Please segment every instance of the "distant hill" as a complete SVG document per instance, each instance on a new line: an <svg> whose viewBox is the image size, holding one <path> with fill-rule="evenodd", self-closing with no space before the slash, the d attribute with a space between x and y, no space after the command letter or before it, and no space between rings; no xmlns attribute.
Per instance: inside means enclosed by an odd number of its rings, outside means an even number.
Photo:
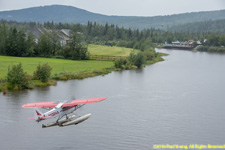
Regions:
<svg viewBox="0 0 225 150"><path fill-rule="evenodd" d="M187 13L172 15L165 16L145 17L123 16L109 16L90 12L85 10L70 6L56 5L49 6L39 7L34 7L25 9L8 11L4 11L0 12L0 19L8 20L12 20L20 22L37 22L41 23L49 21L59 22L66 23L76 23L87 24L88 21L96 22L100 24L104 24L107 22L110 24L115 24L121 27L136 29L155 28L166 29L172 26L188 23L198 22L201 21L214 20L225 19L225 10L213 11L199 12Z"/></svg>
<svg viewBox="0 0 225 150"><path fill-rule="evenodd" d="M213 20L197 22L192 23L188 23L180 25L173 26L168 29L169 31L174 32L190 32L195 33L208 32L221 33L225 33L225 19L221 19L223 20Z"/></svg>
<svg viewBox="0 0 225 150"><path fill-rule="evenodd" d="M52 6L35 7L23 9L19 10L5 11L0 12L0 19L8 20L9 21L11 20L21 22L36 22L43 23L49 21L68 23L78 23L85 24L89 21L109 20L111 20L119 18L123 18L124 17L108 16L95 13L89 12L85 10L70 6L56 5L50 5Z"/></svg>

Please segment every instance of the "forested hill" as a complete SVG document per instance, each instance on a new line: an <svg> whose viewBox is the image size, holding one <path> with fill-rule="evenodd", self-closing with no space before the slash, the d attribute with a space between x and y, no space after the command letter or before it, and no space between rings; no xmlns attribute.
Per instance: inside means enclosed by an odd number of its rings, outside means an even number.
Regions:
<svg viewBox="0 0 225 150"><path fill-rule="evenodd" d="M188 23L198 22L202 21L213 20L225 19L225 10L214 11L200 12L187 13L172 15L164 16L146 17L142 17L114 16L110 16L89 12L85 10L70 6L52 5L53 6L36 7L18 10L8 11L4 11L0 12L0 19L8 20L12 20L20 22L37 22L41 23L49 21L53 21L57 23L59 22L66 23L76 23L87 24L88 21L96 22L100 24L104 24L107 22L110 24L114 24L122 27L136 29L155 28L166 29L173 26Z"/></svg>
<svg viewBox="0 0 225 150"><path fill-rule="evenodd" d="M8 11L4 11L0 12L0 19L3 19L9 21L11 20L21 22L37 22L41 23L55 21L53 22L60 23L58 22L65 23L76 23L87 24L88 21L92 21L92 22L101 20L105 20L109 21L113 19L122 19L125 17L108 16L90 12L85 10L70 6L58 5L50 5L52 6L34 7L25 9Z"/></svg>
<svg viewBox="0 0 225 150"><path fill-rule="evenodd" d="M199 22L189 23L186 24L173 26L168 29L169 31L174 32L182 32L199 33L207 32L220 33L225 33L225 19L221 19L223 20L217 20L211 21L213 20Z"/></svg>

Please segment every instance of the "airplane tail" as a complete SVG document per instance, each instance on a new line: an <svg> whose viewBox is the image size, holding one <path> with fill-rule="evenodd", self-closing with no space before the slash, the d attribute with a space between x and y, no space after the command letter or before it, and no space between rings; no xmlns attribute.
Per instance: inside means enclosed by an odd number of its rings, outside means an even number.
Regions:
<svg viewBox="0 0 225 150"><path fill-rule="evenodd" d="M42 119L43 113L37 108L35 108L34 111L34 118L36 121L40 121L41 117Z"/></svg>

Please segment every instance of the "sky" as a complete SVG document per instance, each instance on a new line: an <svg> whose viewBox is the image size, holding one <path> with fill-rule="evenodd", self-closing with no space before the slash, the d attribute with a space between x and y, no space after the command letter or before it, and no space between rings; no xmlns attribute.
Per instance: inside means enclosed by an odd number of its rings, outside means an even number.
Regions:
<svg viewBox="0 0 225 150"><path fill-rule="evenodd" d="M57 4L60 5L65 5L77 7L92 12L107 15L130 16L150 16L167 15L191 12L218 10L225 9L225 0L0 0L0 11L13 10L41 6Z"/></svg>

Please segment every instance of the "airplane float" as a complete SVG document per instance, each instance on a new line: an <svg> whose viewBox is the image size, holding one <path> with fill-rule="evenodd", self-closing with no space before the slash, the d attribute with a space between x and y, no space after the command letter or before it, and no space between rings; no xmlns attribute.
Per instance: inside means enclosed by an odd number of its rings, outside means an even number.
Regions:
<svg viewBox="0 0 225 150"><path fill-rule="evenodd" d="M90 113L83 116L77 116L73 114L69 116L68 114L70 114L74 112L76 110L80 108L86 104L90 103L94 103L102 101L106 99L108 97L101 97L99 98L93 98L87 99L73 100L73 101L69 103L65 102L57 102L53 101L51 102L45 102L29 103L22 105L22 108L34 108L34 117L28 118L26 119L33 119L37 122L39 122L43 120L49 119L53 117L58 117L58 119L54 122L47 124L43 124L42 127L43 128L55 126L57 126L57 125L61 127L72 125L76 125L88 119L91 115ZM38 109L40 108L47 109L48 111L44 113L43 113Z"/></svg>

